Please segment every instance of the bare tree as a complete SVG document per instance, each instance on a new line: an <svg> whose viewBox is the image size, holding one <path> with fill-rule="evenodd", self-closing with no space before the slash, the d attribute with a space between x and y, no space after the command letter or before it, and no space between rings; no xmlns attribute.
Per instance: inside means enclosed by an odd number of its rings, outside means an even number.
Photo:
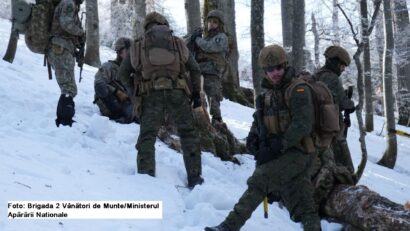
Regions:
<svg viewBox="0 0 410 231"><path fill-rule="evenodd" d="M252 74L253 84L255 92L255 96L256 96L262 93L261 81L264 75L264 71L260 67L258 63L258 56L261 50L264 46L264 0L251 0L251 24L252 58Z"/></svg>
<svg viewBox="0 0 410 231"><path fill-rule="evenodd" d="M305 42L305 0L293 0L293 22L292 35L293 33L292 42L292 65L296 70L298 72L305 70L306 66L304 50Z"/></svg>
<svg viewBox="0 0 410 231"><path fill-rule="evenodd" d="M320 64L319 57L320 56L319 47L320 39L319 34L317 28L317 24L316 19L314 14L313 12L311 16L312 26L312 30L314 37L314 52L315 60L314 69L316 70L320 68Z"/></svg>
<svg viewBox="0 0 410 231"><path fill-rule="evenodd" d="M383 0L384 15L385 31L385 40L384 59L383 80L384 96L385 120L387 132L387 147L381 160L377 163L388 168L394 168L397 157L397 139L395 131L394 103L393 88L392 77L393 79L393 57L394 47L392 15L391 3L390 0Z"/></svg>
<svg viewBox="0 0 410 231"><path fill-rule="evenodd" d="M370 50L369 40L369 36L367 30L369 27L368 13L367 6L367 0L360 0L360 12L362 31L362 39L364 48L363 51L363 59L364 87L365 109L365 128L367 132L373 131L373 94L371 76Z"/></svg>
<svg viewBox="0 0 410 231"><path fill-rule="evenodd" d="M92 66L97 67L101 65L99 49L100 48L99 43L100 45L99 30L98 5L98 0L86 0L86 19L87 17L86 24L87 29L86 40L86 48L84 60L85 63Z"/></svg>
<svg viewBox="0 0 410 231"><path fill-rule="evenodd" d="M281 0L281 9L282 27L283 45L288 51L292 47L293 33L293 25L292 21L294 20L293 15L293 0Z"/></svg>
<svg viewBox="0 0 410 231"><path fill-rule="evenodd" d="M134 12L133 20L134 20L132 24L133 32L132 37L135 39L143 35L144 31L143 24L144 19L146 15L146 4L145 0L133 0L133 4Z"/></svg>
<svg viewBox="0 0 410 231"><path fill-rule="evenodd" d="M188 34L192 33L195 29L201 27L200 7L200 3L199 0L185 0L185 10L187 22L187 30Z"/></svg>
<svg viewBox="0 0 410 231"><path fill-rule="evenodd" d="M397 0L393 1L394 7L395 31L395 43L397 75L398 89L399 89L396 100L398 109L399 117L398 123L402 125L407 125L410 121L410 79L408 76L410 72L410 35L409 14L406 0Z"/></svg>

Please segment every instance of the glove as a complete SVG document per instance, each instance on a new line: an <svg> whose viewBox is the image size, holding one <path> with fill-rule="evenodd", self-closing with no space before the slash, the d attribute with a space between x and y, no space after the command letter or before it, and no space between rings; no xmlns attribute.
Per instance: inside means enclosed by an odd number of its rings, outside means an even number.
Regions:
<svg viewBox="0 0 410 231"><path fill-rule="evenodd" d="M71 127L74 120L72 119L75 113L75 104L72 97L71 96L61 95L58 102L56 116L57 114L57 117L55 121L58 128L61 123L64 126L69 126Z"/></svg>
<svg viewBox="0 0 410 231"><path fill-rule="evenodd" d="M80 44L85 44L86 40L86 32L83 32L79 37L79 39L78 40Z"/></svg>
<svg viewBox="0 0 410 231"><path fill-rule="evenodd" d="M129 99L127 94L122 91L118 89L115 92L115 94L118 100L122 103L126 102Z"/></svg>
<svg viewBox="0 0 410 231"><path fill-rule="evenodd" d="M119 118L121 116L122 110L121 106L117 99L111 94L109 94L105 97L100 99L104 102L105 105L110 111L112 115L110 118L113 119Z"/></svg>
<svg viewBox="0 0 410 231"><path fill-rule="evenodd" d="M193 104L193 108L196 108L202 106L202 101L199 93L197 92L193 92L191 97L191 101Z"/></svg>
<svg viewBox="0 0 410 231"><path fill-rule="evenodd" d="M272 148L270 148L273 155L273 156L278 157L282 152L283 147L282 142L282 138L278 137L275 137L271 139L270 146Z"/></svg>
<svg viewBox="0 0 410 231"><path fill-rule="evenodd" d="M344 119L344 123L346 127L350 127L351 125L351 123L350 116L346 116Z"/></svg>
<svg viewBox="0 0 410 231"><path fill-rule="evenodd" d="M191 42L195 42L195 41L197 37L202 37L202 31L200 30L196 30L192 33L191 38Z"/></svg>

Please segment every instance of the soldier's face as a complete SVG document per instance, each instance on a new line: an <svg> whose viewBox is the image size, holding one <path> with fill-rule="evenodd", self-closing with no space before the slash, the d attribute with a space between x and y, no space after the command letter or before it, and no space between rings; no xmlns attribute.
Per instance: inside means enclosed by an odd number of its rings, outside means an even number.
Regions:
<svg viewBox="0 0 410 231"><path fill-rule="evenodd" d="M285 71L285 69L283 65L279 65L277 66L264 68L264 70L268 79L271 83L275 85L280 84L281 80L282 81Z"/></svg>
<svg viewBox="0 0 410 231"><path fill-rule="evenodd" d="M119 56L123 59L124 59L128 56L129 50L130 49L125 49L125 48L121 50L119 54Z"/></svg>
<svg viewBox="0 0 410 231"><path fill-rule="evenodd" d="M341 73L345 71L346 65L342 64L339 65L340 73Z"/></svg>
<svg viewBox="0 0 410 231"><path fill-rule="evenodd" d="M215 18L210 18L210 20L209 18L207 22L208 28L208 30L215 29L217 29L219 25L219 20Z"/></svg>

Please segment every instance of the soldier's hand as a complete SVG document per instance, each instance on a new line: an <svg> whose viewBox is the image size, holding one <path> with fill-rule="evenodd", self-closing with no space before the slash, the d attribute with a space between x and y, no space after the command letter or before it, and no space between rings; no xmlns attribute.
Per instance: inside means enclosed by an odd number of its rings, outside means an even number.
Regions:
<svg viewBox="0 0 410 231"><path fill-rule="evenodd" d="M202 31L200 30L196 30L192 33L191 38L191 42L195 42L196 38L201 37L202 37Z"/></svg>
<svg viewBox="0 0 410 231"><path fill-rule="evenodd" d="M193 93L192 94L191 101L193 104L193 108L197 108L201 106L202 106L202 101L199 93L195 92Z"/></svg>
<svg viewBox="0 0 410 231"><path fill-rule="evenodd" d="M125 102L129 99L127 94L122 91L117 89L115 93L115 94L117 98L121 103Z"/></svg>
<svg viewBox="0 0 410 231"><path fill-rule="evenodd" d="M346 116L344 119L344 123L346 127L350 127L351 125L351 123L350 116Z"/></svg>

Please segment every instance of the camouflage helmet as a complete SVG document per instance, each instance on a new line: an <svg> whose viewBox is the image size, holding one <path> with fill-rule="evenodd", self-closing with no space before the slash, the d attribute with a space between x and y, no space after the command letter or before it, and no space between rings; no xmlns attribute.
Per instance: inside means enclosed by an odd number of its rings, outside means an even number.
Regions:
<svg viewBox="0 0 410 231"><path fill-rule="evenodd" d="M260 51L258 59L259 63L259 64L262 68L271 66L275 66L286 63L288 61L287 59L287 55L285 51L281 46L277 45L270 45L265 47Z"/></svg>
<svg viewBox="0 0 410 231"><path fill-rule="evenodd" d="M327 58L337 58L346 65L350 65L351 60L349 55L347 51L343 48L339 46L330 46L325 50L324 55Z"/></svg>
<svg viewBox="0 0 410 231"><path fill-rule="evenodd" d="M215 9L217 10L213 10L208 13L206 20L209 20L211 18L216 18L221 22L219 23L224 24L224 16L222 11Z"/></svg>
<svg viewBox="0 0 410 231"><path fill-rule="evenodd" d="M120 37L122 38L117 39L114 45L115 50L116 52L120 52L121 50L125 48L129 48L131 44L131 39L124 37Z"/></svg>
<svg viewBox="0 0 410 231"><path fill-rule="evenodd" d="M144 29L146 30L148 25L152 23L156 23L158 24L165 25L169 26L169 23L166 18L162 15L154 11L146 15L144 22Z"/></svg>

